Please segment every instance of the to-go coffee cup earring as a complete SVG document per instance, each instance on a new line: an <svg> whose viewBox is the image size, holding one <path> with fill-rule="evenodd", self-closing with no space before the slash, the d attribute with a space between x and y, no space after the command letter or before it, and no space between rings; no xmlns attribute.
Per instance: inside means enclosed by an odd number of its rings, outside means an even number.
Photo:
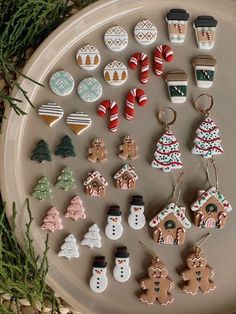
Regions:
<svg viewBox="0 0 236 314"><path fill-rule="evenodd" d="M154 154L154 159L151 165L154 168L160 168L165 172L169 172L173 169L179 169L183 167L181 159L181 154L179 148L179 143L176 138L170 130L170 126L174 124L176 120L177 116L176 112L173 108L169 107L163 107L157 114L157 118L164 130L164 133L158 141L156 145L156 150ZM172 113L173 117L171 121L168 122L164 120L163 115L169 111Z"/></svg>

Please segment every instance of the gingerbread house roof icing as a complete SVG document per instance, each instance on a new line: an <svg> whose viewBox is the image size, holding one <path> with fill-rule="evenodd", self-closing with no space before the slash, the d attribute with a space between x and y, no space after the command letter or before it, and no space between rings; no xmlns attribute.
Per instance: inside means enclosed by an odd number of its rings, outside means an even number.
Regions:
<svg viewBox="0 0 236 314"><path fill-rule="evenodd" d="M217 201L221 204L226 211L229 212L233 209L232 208L230 204L225 198L217 189L216 187L212 187L206 191L200 191L199 195L196 201L191 205L191 209L192 211L196 211L200 209L207 201L210 197L215 197Z"/></svg>
<svg viewBox="0 0 236 314"><path fill-rule="evenodd" d="M114 178L115 180L122 176L125 172L127 172L132 176L135 181L138 180L138 176L135 171L134 168L135 167L132 167L127 164L125 164L114 176Z"/></svg>
<svg viewBox="0 0 236 314"><path fill-rule="evenodd" d="M188 220L182 207L177 206L177 204L173 203L171 203L165 207L161 211L161 212L156 215L150 222L149 224L151 227L155 227L170 214L173 213L178 220L183 226L185 229L189 229L191 226L191 224L189 220Z"/></svg>
<svg viewBox="0 0 236 314"><path fill-rule="evenodd" d="M89 174L87 178L84 182L85 187L86 186L90 184L94 179L98 179L104 186L108 186L108 182L105 179L100 173L99 171L95 171L90 173Z"/></svg>

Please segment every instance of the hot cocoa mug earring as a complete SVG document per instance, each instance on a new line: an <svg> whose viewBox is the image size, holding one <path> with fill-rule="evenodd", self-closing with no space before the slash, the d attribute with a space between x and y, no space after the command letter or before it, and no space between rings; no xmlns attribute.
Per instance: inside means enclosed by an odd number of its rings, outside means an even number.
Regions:
<svg viewBox="0 0 236 314"><path fill-rule="evenodd" d="M173 108L169 107L163 107L157 114L157 118L164 130L164 133L158 141L156 145L156 150L154 154L154 159L151 165L154 168L160 168L165 172L169 172L173 169L179 169L183 167L181 159L181 154L179 148L179 143L174 135L170 129L170 126L174 124L176 120L177 116L176 112ZM168 122L164 120L163 115L169 110L173 115L172 120Z"/></svg>

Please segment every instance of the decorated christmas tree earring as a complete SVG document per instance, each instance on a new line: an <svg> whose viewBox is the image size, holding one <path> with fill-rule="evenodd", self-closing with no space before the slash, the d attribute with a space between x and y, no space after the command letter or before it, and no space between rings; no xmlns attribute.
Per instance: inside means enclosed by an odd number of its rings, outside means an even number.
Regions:
<svg viewBox="0 0 236 314"><path fill-rule="evenodd" d="M139 242L143 247L152 257L152 261L148 268L148 277L144 278L140 281L140 285L141 289L145 290L145 292L139 295L140 301L145 304L150 305L154 304L156 299L161 305L166 305L173 302L174 300L173 296L171 295L170 290L174 288L174 283L168 276L168 272L167 268L154 253L150 250L140 241Z"/></svg>
<svg viewBox="0 0 236 314"><path fill-rule="evenodd" d="M195 109L200 113L204 115L205 118L198 128L196 132L196 137L194 140L194 146L191 153L201 155L205 158L210 158L214 156L214 155L218 155L223 153L223 149L221 145L221 139L219 135L219 130L214 122L209 116L210 111L214 105L213 97L207 94L200 94L196 99L193 104ZM208 99L209 104L207 108L204 108L204 98Z"/></svg>
<svg viewBox="0 0 236 314"><path fill-rule="evenodd" d="M148 224L153 228L153 237L154 241L160 244L173 244L177 245L179 244L183 244L185 240L186 229L188 229L191 227L191 223L187 218L185 212L185 207L177 206L180 195L182 186L182 181L183 173L181 173L177 181L174 189L171 203L166 206L156 215L154 217Z"/></svg>
<svg viewBox="0 0 236 314"><path fill-rule="evenodd" d="M210 157L207 161L206 171L209 184L210 187L206 190L200 190L198 193L198 197L191 206L191 209L194 213L194 224L201 228L218 228L220 229L224 227L227 219L227 213L231 211L232 207L230 204L219 190L218 187L218 178L217 171L214 159ZM211 184L210 179L209 168L210 164L212 166L215 174L215 184Z"/></svg>
<svg viewBox="0 0 236 314"><path fill-rule="evenodd" d="M160 168L165 172L169 172L173 169L179 169L183 167L181 159L180 160L181 154L179 148L179 144L177 140L173 134L170 129L170 125L172 125L176 122L177 115L176 111L170 107L164 107L158 112L157 117L159 122L163 127L165 131L164 133L158 141L156 145L156 150L154 154L154 159L151 165L154 168ZM167 113L168 109L173 114L173 118L170 122L166 122L163 118L163 115Z"/></svg>
<svg viewBox="0 0 236 314"><path fill-rule="evenodd" d="M187 257L186 261L187 267L185 270L180 273L181 278L186 282L182 287L182 289L185 293L193 295L197 294L198 290L202 291L204 294L212 292L216 287L214 283L211 278L214 274L213 269L207 264L207 260L200 247L203 243L210 235L209 232L202 240L199 244L193 247L191 253Z"/></svg>

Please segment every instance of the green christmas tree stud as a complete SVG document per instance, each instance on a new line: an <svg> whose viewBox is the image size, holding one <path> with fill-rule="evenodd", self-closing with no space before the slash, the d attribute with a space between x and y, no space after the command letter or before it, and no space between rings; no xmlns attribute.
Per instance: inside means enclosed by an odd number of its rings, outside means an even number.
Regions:
<svg viewBox="0 0 236 314"><path fill-rule="evenodd" d="M66 191L68 191L70 189L76 188L75 179L73 175L73 172L68 168L70 167L64 167L61 172L57 179L56 183L56 187L60 188Z"/></svg>
<svg viewBox="0 0 236 314"><path fill-rule="evenodd" d="M67 135L66 135L62 138L61 138L60 142L56 148L55 153L55 155L58 155L64 157L62 158L75 157L76 155L74 149L74 147L71 138Z"/></svg>
<svg viewBox="0 0 236 314"><path fill-rule="evenodd" d="M51 161L51 156L49 148L47 143L42 139L43 140L38 141L34 150L33 151L31 158L31 160L34 160L40 162L38 163L43 163L45 161Z"/></svg>
<svg viewBox="0 0 236 314"><path fill-rule="evenodd" d="M34 187L32 194L33 197L38 200L51 199L52 197L52 191L50 185L50 183L46 177L41 177L38 181Z"/></svg>

